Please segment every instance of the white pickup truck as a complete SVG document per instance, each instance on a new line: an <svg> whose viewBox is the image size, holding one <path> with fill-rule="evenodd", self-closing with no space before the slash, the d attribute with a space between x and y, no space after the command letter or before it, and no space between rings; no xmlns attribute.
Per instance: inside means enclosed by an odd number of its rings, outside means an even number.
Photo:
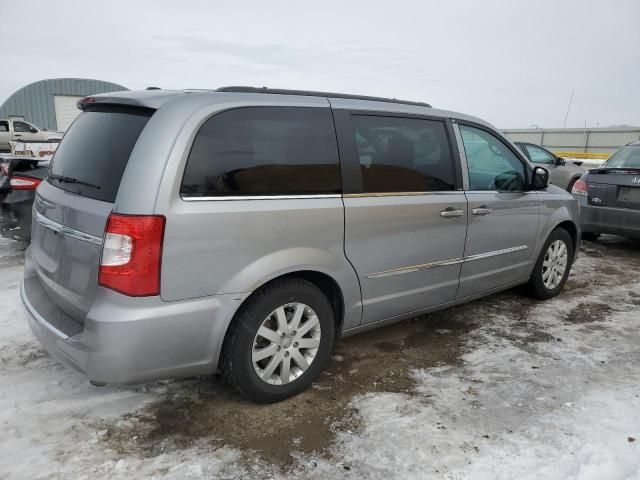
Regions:
<svg viewBox="0 0 640 480"><path fill-rule="evenodd" d="M63 132L47 131L31 123L24 120L10 119L0 119L0 152L11 152L11 146L10 142L29 142L33 141L37 142L48 141L58 141L63 137Z"/></svg>

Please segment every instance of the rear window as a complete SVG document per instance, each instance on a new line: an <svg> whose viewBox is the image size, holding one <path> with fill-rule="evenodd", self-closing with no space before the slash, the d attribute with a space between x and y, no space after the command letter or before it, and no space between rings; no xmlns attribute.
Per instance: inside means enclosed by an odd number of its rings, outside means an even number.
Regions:
<svg viewBox="0 0 640 480"><path fill-rule="evenodd" d="M616 151L606 162L602 167L611 168L640 168L640 146L625 146Z"/></svg>
<svg viewBox="0 0 640 480"><path fill-rule="evenodd" d="M131 153L152 112L147 110L109 108L82 112L66 133L55 154L47 178L48 182L64 190L80 195L103 201L114 202L126 166Z"/></svg>
<svg viewBox="0 0 640 480"><path fill-rule="evenodd" d="M336 139L330 110L325 108L281 107L247 107L223 112L212 117L202 126L195 138L187 163L181 188L182 197L335 193L340 192L340 173Z"/></svg>

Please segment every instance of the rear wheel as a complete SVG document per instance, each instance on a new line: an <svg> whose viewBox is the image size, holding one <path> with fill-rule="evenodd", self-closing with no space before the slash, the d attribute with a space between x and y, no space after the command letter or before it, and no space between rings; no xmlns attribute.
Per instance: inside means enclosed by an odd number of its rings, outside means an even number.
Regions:
<svg viewBox="0 0 640 480"><path fill-rule="evenodd" d="M556 228L549 236L540 254L533 271L528 285L530 293L535 297L539 299L548 299L554 297L561 291L565 284L569 274L574 254L574 249L571 237L567 231L561 228Z"/></svg>
<svg viewBox="0 0 640 480"><path fill-rule="evenodd" d="M223 349L223 369L226 380L241 394L252 401L260 403L270 403L283 400L308 388L318 376L328 359L334 342L335 326L333 309L325 295L313 284L302 279L292 278L276 281L254 293L241 308L232 324Z"/></svg>

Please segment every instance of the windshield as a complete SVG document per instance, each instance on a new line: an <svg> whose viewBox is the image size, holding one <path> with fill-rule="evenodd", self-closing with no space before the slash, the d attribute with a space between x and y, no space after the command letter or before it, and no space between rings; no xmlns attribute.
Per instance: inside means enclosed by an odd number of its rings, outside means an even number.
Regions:
<svg viewBox="0 0 640 480"><path fill-rule="evenodd" d="M131 109L126 110L111 108L82 112L64 136L55 154L46 180L53 185L76 194L108 202L114 202L126 166L132 151L151 114L145 110L139 111Z"/></svg>
<svg viewBox="0 0 640 480"><path fill-rule="evenodd" d="M625 146L616 151L606 162L603 166L603 168L640 168L640 145L635 146Z"/></svg>

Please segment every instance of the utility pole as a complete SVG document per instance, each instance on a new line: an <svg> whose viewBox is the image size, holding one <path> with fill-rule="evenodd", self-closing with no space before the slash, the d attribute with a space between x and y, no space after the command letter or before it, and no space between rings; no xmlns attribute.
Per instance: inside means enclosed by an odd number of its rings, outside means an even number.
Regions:
<svg viewBox="0 0 640 480"><path fill-rule="evenodd" d="M573 89L572 91L567 110L564 121L563 126L565 129L568 116L574 95L575 91Z"/></svg>

